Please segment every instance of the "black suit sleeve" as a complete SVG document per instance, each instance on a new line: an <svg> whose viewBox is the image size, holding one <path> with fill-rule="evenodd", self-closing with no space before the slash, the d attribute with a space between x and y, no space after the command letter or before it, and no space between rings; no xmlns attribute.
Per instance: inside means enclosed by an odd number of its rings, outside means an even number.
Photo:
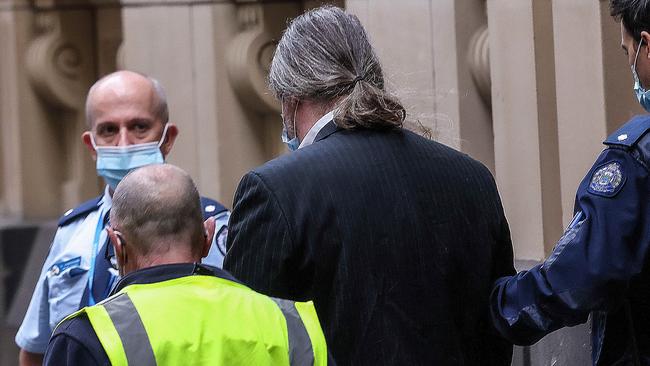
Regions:
<svg viewBox="0 0 650 366"><path fill-rule="evenodd" d="M495 242L493 266L491 277L491 281L495 281L499 278L506 276L514 275L516 271L514 267L514 256L510 232L508 223L503 211L500 200L498 200L500 219L499 229Z"/></svg>
<svg viewBox="0 0 650 366"><path fill-rule="evenodd" d="M305 300L307 296L307 281L300 273L302 265L295 262L301 262L298 258L292 238L289 221L274 193L265 183L262 177L252 171L243 177L235 194L234 205L229 224L229 232L227 240L227 253L224 263L224 269L228 270L237 278L255 290L268 295L295 300Z"/></svg>
<svg viewBox="0 0 650 366"><path fill-rule="evenodd" d="M497 230L492 262L491 281L493 283L498 279L505 276L510 276L515 274L513 249L509 227L507 220L504 214L500 199L498 199L498 193L495 193L497 197L497 202L499 214L499 223ZM483 337L493 340L489 344L489 349L485 349L484 353L493 355L484 363L486 366L499 365L510 365L512 358L512 343L501 336L494 324L490 324L483 328L487 330ZM485 319L490 319L489 309L487 309Z"/></svg>

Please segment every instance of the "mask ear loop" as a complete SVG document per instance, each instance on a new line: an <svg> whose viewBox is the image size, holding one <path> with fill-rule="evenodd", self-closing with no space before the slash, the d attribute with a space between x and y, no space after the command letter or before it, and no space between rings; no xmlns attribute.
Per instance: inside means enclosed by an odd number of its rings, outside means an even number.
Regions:
<svg viewBox="0 0 650 366"><path fill-rule="evenodd" d="M158 144L158 148L160 148L164 142L166 138L166 134L169 126L169 123L165 123L164 129L160 140Z"/></svg>
<svg viewBox="0 0 650 366"><path fill-rule="evenodd" d="M297 134L296 123L296 119L297 111L299 104L300 100L298 99L297 103L296 101L296 106L294 110L293 122L293 126L294 138L298 138Z"/></svg>
<svg viewBox="0 0 650 366"><path fill-rule="evenodd" d="M97 146L95 142L93 133L91 131L90 134L90 138L92 147L96 150L97 150Z"/></svg>
<svg viewBox="0 0 650 366"><path fill-rule="evenodd" d="M637 62L640 51L640 49L643 43L644 39L642 38L641 37L639 44L639 45L636 52L635 59L633 67L635 72L638 76L637 67Z"/></svg>

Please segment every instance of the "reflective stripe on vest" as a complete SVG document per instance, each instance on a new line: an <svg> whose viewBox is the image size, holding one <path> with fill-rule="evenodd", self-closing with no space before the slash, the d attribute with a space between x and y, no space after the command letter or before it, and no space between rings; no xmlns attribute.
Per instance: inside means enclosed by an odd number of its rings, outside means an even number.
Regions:
<svg viewBox="0 0 650 366"><path fill-rule="evenodd" d="M245 364L249 363L282 364L299 365L327 365L326 343L312 302L300 303L279 299L272 299L256 293L244 286L220 278L208 276L190 276L183 279L176 279L154 284L128 286L116 295L94 306L83 309L90 321L113 366L130 365L152 366L179 363L179 357L189 357L186 362L200 364ZM184 324L176 326L173 330L168 328L156 328L168 320L153 316L157 309L163 308L174 302L174 298L190 301L192 305L185 302L183 309L195 305L197 310L206 305L207 314L225 314L228 319L219 321L214 319L198 318L199 322L182 330ZM182 351L187 343L177 344L188 340L183 334L196 334L198 338L190 344L201 349L197 354L201 361L192 361L193 354ZM212 295L229 291L233 292L228 303L211 302ZM238 329L229 328L228 321L234 321L235 326L249 332L253 336L241 339L236 334ZM191 297L199 290L217 292L195 299ZM287 331L285 339L280 330L285 321ZM250 344L257 344L262 347L250 348ZM178 315L174 312L166 317ZM218 285L225 284L225 288Z"/></svg>
<svg viewBox="0 0 650 366"><path fill-rule="evenodd" d="M111 320L121 340L126 358L129 365L156 366L156 362L152 347L141 319L137 310L129 297L127 293L121 293L112 300L103 305Z"/></svg>
<svg viewBox="0 0 650 366"><path fill-rule="evenodd" d="M310 338L301 318L295 306L293 301L275 298L272 298L280 308L286 320L288 337L290 365L314 365L314 356Z"/></svg>

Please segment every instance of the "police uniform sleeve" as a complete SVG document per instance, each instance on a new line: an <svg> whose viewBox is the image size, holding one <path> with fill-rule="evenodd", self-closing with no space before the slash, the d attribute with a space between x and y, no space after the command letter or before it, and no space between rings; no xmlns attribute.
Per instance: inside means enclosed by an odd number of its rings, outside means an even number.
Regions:
<svg viewBox="0 0 650 366"><path fill-rule="evenodd" d="M234 205L229 224L229 231L227 241L227 253L224 263L224 268L253 289L268 295L300 301L308 299L306 277L301 274L303 269L294 259L295 252L287 219L272 191L256 173L252 172L243 177L235 194Z"/></svg>
<svg viewBox="0 0 650 366"><path fill-rule="evenodd" d="M571 326L585 322L590 312L594 310L606 310L619 305L630 279L642 271L650 243L650 185L647 168L624 149L610 148L602 153L579 187L576 199L575 217L556 245L551 255L541 264L512 276L500 278L495 283L490 300L491 313L493 322L502 335L517 344L532 344L547 334L563 326Z"/></svg>
<svg viewBox="0 0 650 366"><path fill-rule="evenodd" d="M52 331L50 324L47 277L48 272L55 262L57 254L62 250L63 243L60 237L64 236L62 228L59 228L56 233L46 259L42 268L26 313L22 323L15 337L16 344L21 348L29 352L44 354Z"/></svg>

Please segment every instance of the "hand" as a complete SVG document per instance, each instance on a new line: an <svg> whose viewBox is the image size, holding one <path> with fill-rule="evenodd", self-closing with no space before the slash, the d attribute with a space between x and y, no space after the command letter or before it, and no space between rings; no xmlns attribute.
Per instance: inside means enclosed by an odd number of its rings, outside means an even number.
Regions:
<svg viewBox="0 0 650 366"><path fill-rule="evenodd" d="M41 366L43 362L44 355L36 353L29 352L21 348L19 355L19 366Z"/></svg>

